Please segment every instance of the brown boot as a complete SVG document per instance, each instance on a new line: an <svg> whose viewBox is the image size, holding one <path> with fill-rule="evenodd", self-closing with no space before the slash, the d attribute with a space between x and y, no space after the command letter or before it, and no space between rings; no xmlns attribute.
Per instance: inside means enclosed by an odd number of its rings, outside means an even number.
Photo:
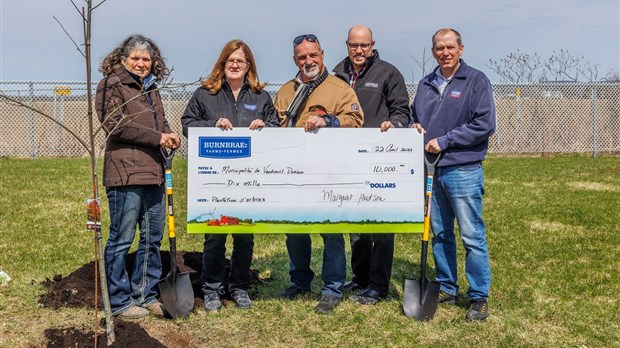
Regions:
<svg viewBox="0 0 620 348"><path fill-rule="evenodd" d="M150 313L156 316L163 317L164 315L164 311L163 304L159 302L154 302L145 307Z"/></svg>
<svg viewBox="0 0 620 348"><path fill-rule="evenodd" d="M150 310L134 305L131 306L119 314L118 317L121 319L126 319L131 320L140 318L148 315Z"/></svg>

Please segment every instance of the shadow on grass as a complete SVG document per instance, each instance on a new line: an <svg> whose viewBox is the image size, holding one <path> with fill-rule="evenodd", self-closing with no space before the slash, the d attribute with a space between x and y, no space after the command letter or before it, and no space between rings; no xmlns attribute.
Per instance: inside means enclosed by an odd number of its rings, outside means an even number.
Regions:
<svg viewBox="0 0 620 348"><path fill-rule="evenodd" d="M263 300L278 299L278 294L290 285L288 270L289 266L289 260L285 245L285 235L280 238L256 236L255 241L255 254L250 272L251 284L249 291L251 298L255 300ZM57 275L40 282L50 290L40 298L40 302L44 307L59 308L63 306L72 307L94 307L94 278L95 270L93 260L66 276ZM403 286L406 278L419 279L420 275L419 251L414 248L411 253L413 260L395 256L392 269L392 275L389 298L402 299ZM182 273L187 272L190 278L195 297L194 310L200 309L203 304L203 295L201 287L202 251L177 251L176 256L178 272ZM322 239L318 236L312 236L312 250L311 267L315 274L312 284L312 291L307 297L319 297L322 286L321 273L323 248ZM161 253L162 263L162 277L166 276L170 269L170 252L162 249ZM350 266L350 249L347 235L345 234L345 241L347 257L347 280L352 277ZM435 274L432 268L432 255L429 255L429 267L426 274L429 279L434 279ZM132 269L135 259L135 252L128 254L127 265L128 269ZM226 276L223 287L227 290L230 261L226 259ZM266 248L274 252L262 254L263 243L270 243ZM224 300L230 300L229 294L225 293ZM347 292L345 296L351 294Z"/></svg>
<svg viewBox="0 0 620 348"><path fill-rule="evenodd" d="M250 297L256 301L279 300L278 294L290 284L288 271L289 267L289 259L285 244L286 236L256 236L255 241L255 253L250 272L251 278ZM57 309L63 307L85 307L94 308L95 296L94 282L95 264L92 260L66 276L55 275L41 283L50 290L38 301L45 307ZM404 282L406 278L418 279L420 277L419 250L415 246L405 254L412 259L399 256L394 258L389 300L402 300ZM202 310L203 298L201 287L202 251L177 251L176 258L179 273L188 272L194 293L194 311ZM315 273L311 293L301 297L302 300L318 299L322 286L321 273L323 246L322 239L318 235L312 237L312 249L311 268ZM59 342L60 333L69 334L73 328L64 328L47 332L50 345L54 341ZM162 277L166 276L170 269L170 251L162 250ZM352 277L350 269L350 250L349 237L345 234L347 261L347 280ZM131 270L135 261L135 252L128 254L127 267ZM230 262L227 258L226 280L224 285L227 289ZM435 277L434 271L430 266L426 274L431 280ZM137 328L130 325L119 325L115 331L126 329ZM224 294L225 306L232 305L229 295ZM86 333L73 330L78 338ZM354 293L345 292L345 299ZM403 248L402 241L395 246ZM432 255L429 255L429 264L432 264ZM459 306L467 305L459 301ZM103 309L102 302L98 308ZM230 255L230 246L227 254Z"/></svg>

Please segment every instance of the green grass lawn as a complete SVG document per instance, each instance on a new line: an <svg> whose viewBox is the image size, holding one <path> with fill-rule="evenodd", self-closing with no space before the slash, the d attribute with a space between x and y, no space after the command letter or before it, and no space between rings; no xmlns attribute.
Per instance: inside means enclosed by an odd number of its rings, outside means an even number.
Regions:
<svg viewBox="0 0 620 348"><path fill-rule="evenodd" d="M228 306L218 313L207 313L200 308L187 319L168 320L149 318L138 321L154 338L166 333L186 337L189 346L204 347L520 347L620 347L620 156L606 156L595 158L578 155L509 158L492 155L485 163L486 185L484 217L487 223L493 281L490 297L490 316L484 324L464 321L467 299L461 296L457 306L440 306L431 322L418 322L405 317L401 310L404 278L419 276L420 234L397 234L390 299L373 306L361 306L346 299L331 315L318 315L313 310L320 288L321 238L313 236L313 268L316 272L312 295L293 301L278 300L277 294L288 285L288 261L283 234L256 235L253 267L274 280L259 286L253 309L245 311ZM82 308L47 309L39 307L38 300L45 291L40 282L57 274L65 276L95 259L93 235L86 231L86 199L91 196L90 176L87 159L48 159L28 160L0 158L0 266L14 279L6 286L0 286L0 347L36 347L45 345L44 329L76 326L91 330L94 325L94 310ZM186 234L186 162L176 158L174 167L177 249L188 251L202 251L202 235ZM459 247L459 273L464 276L464 250ZM102 198L104 232L107 228L107 202ZM467 287L464 277L460 281L462 296ZM431 277L433 264L430 256Z"/></svg>
<svg viewBox="0 0 620 348"><path fill-rule="evenodd" d="M259 234L290 233L339 233L353 232L356 233L378 233L386 231L391 231L395 233L421 233L423 229L423 223L402 223L356 224L341 223L321 224L309 224L261 223L245 224L222 226L208 226L206 222L194 223L187 223L187 233L249 233Z"/></svg>

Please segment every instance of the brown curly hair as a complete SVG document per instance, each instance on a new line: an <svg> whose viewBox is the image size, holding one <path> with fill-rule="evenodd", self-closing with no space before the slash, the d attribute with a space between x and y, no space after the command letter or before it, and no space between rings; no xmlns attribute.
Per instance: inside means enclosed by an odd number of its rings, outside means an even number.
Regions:
<svg viewBox="0 0 620 348"><path fill-rule="evenodd" d="M153 74L158 82L163 80L169 74L169 70L166 66L163 58L157 45L151 40L141 35L131 35L122 42L110 53L104 58L100 65L99 70L104 76L108 76L113 73L116 69L122 67L122 58L128 58L131 52L135 50L145 50L149 52L152 63L151 70L151 74Z"/></svg>
<svg viewBox="0 0 620 348"><path fill-rule="evenodd" d="M229 56L235 51L240 48L243 50L246 60L249 64L249 68L246 75L246 79L251 88L255 93L259 93L266 85L266 83L260 84L258 76L255 61L251 50L248 45L241 40L236 39L228 42L223 48L219 57L207 79L203 80L201 85L213 94L217 93L221 88L225 73L225 63Z"/></svg>

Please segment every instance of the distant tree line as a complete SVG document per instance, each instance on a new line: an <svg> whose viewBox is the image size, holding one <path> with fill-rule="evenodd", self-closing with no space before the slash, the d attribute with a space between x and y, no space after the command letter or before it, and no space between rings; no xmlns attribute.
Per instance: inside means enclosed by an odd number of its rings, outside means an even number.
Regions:
<svg viewBox="0 0 620 348"><path fill-rule="evenodd" d="M593 82L597 81L620 82L619 71L610 69L602 77L598 69L598 64L593 63L586 59L583 55L571 53L567 50L562 49L558 51L554 50L548 57L543 57L537 53L532 54L519 51L511 52L504 57L496 60L490 59L485 65L501 78L502 82L515 83L562 82L568 81L575 82Z"/></svg>

